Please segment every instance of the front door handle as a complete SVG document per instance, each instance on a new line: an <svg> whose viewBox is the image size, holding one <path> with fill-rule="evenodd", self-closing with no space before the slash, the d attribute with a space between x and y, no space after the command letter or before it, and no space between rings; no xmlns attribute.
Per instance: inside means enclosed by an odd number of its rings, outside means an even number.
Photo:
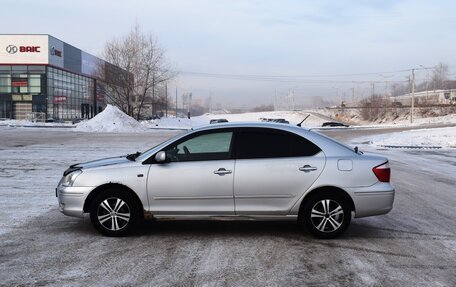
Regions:
<svg viewBox="0 0 456 287"><path fill-rule="evenodd" d="M215 174L222 176L226 174L231 174L232 172L231 170L227 170L224 168L219 168L218 170L214 171L214 175Z"/></svg>
<svg viewBox="0 0 456 287"><path fill-rule="evenodd" d="M302 171L307 173L312 171L316 171L317 169L317 167L313 167L309 165L304 165L304 166L299 168L299 171Z"/></svg>

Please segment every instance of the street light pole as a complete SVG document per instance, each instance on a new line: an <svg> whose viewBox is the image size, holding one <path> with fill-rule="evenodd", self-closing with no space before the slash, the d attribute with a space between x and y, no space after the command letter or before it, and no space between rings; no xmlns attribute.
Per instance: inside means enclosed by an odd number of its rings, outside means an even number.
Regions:
<svg viewBox="0 0 456 287"><path fill-rule="evenodd" d="M167 87L167 83L166 81L165 90L165 117L168 117L168 94Z"/></svg>
<svg viewBox="0 0 456 287"><path fill-rule="evenodd" d="M427 68L422 65L418 65L421 67L426 70L426 100L428 100L429 96L428 91L429 73L428 68Z"/></svg>
<svg viewBox="0 0 456 287"><path fill-rule="evenodd" d="M412 69L412 88L411 86L412 92L411 103L410 120L410 124L414 123L413 122L414 108L414 102L415 84L415 76L414 69Z"/></svg>

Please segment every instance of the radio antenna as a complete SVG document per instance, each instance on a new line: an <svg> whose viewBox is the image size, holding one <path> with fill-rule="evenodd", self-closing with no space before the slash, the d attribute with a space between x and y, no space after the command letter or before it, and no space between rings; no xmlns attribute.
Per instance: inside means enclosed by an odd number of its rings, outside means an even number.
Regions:
<svg viewBox="0 0 456 287"><path fill-rule="evenodd" d="M296 125L299 127L301 127L301 125L310 115L309 113L301 122Z"/></svg>

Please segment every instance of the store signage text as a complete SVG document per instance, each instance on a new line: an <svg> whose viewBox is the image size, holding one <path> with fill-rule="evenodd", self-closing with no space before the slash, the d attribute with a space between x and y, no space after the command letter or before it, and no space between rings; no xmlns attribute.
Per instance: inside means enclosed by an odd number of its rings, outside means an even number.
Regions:
<svg viewBox="0 0 456 287"><path fill-rule="evenodd" d="M13 45L9 45L6 47L6 51L11 54L14 54L18 52L23 53L40 53L40 46L19 46L19 49L17 46Z"/></svg>
<svg viewBox="0 0 456 287"><path fill-rule="evenodd" d="M62 57L62 51L57 49L54 47L52 47L51 50L51 55L58 56L58 57Z"/></svg>
<svg viewBox="0 0 456 287"><path fill-rule="evenodd" d="M39 54L40 50L40 46L20 46L19 49L20 52L38 52Z"/></svg>
<svg viewBox="0 0 456 287"><path fill-rule="evenodd" d="M67 97L65 96L54 96L54 103L63 103L67 101Z"/></svg>
<svg viewBox="0 0 456 287"><path fill-rule="evenodd" d="M21 79L19 80L13 80L11 84L12 84L13 87L26 87L28 86L28 82L27 79Z"/></svg>

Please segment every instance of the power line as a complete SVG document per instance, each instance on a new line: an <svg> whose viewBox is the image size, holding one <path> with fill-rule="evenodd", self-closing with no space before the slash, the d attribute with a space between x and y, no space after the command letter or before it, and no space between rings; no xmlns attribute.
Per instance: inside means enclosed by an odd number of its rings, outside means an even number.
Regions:
<svg viewBox="0 0 456 287"><path fill-rule="evenodd" d="M282 80L287 81L301 81L307 78L316 78L349 77L368 76L385 74L402 73L409 73L413 70L427 70L434 69L437 65L429 67L421 66L422 67L388 71L372 72L355 73L343 74L339 74L299 75L282 75L248 74L236 74L214 73L201 72L189 71L175 71L178 73L185 75L216 78L231 79L261 80L270 81L278 81ZM345 81L348 82L373 82L371 81ZM456 67L456 65L446 65L449 67ZM327 80L328 83L335 80ZM377 81L381 83L381 80ZM396 82L402 82L401 80Z"/></svg>
<svg viewBox="0 0 456 287"><path fill-rule="evenodd" d="M384 74L401 73L406 72L410 72L412 69L403 69L401 70L390 71L376 72L357 73L347 74L335 74L303 75L270 75L248 74L231 74L215 73L211 73L188 71L176 71L179 73L189 75L203 76L218 77L232 77L255 78L291 78L295 79L300 78L311 78L334 77L341 77L360 76L364 76Z"/></svg>
<svg viewBox="0 0 456 287"><path fill-rule="evenodd" d="M255 81L272 82L297 83L316 84L334 83L347 84L357 84L370 83L374 82L381 83L385 82L385 80L381 79L373 81L374 80L348 80L326 79L308 79L304 78L292 77L287 78L283 76L270 76L248 75L236 75L222 74L200 73L181 73L191 76L222 79ZM398 82L396 83L405 82L402 80L397 80L395 81L391 80L388 82Z"/></svg>

